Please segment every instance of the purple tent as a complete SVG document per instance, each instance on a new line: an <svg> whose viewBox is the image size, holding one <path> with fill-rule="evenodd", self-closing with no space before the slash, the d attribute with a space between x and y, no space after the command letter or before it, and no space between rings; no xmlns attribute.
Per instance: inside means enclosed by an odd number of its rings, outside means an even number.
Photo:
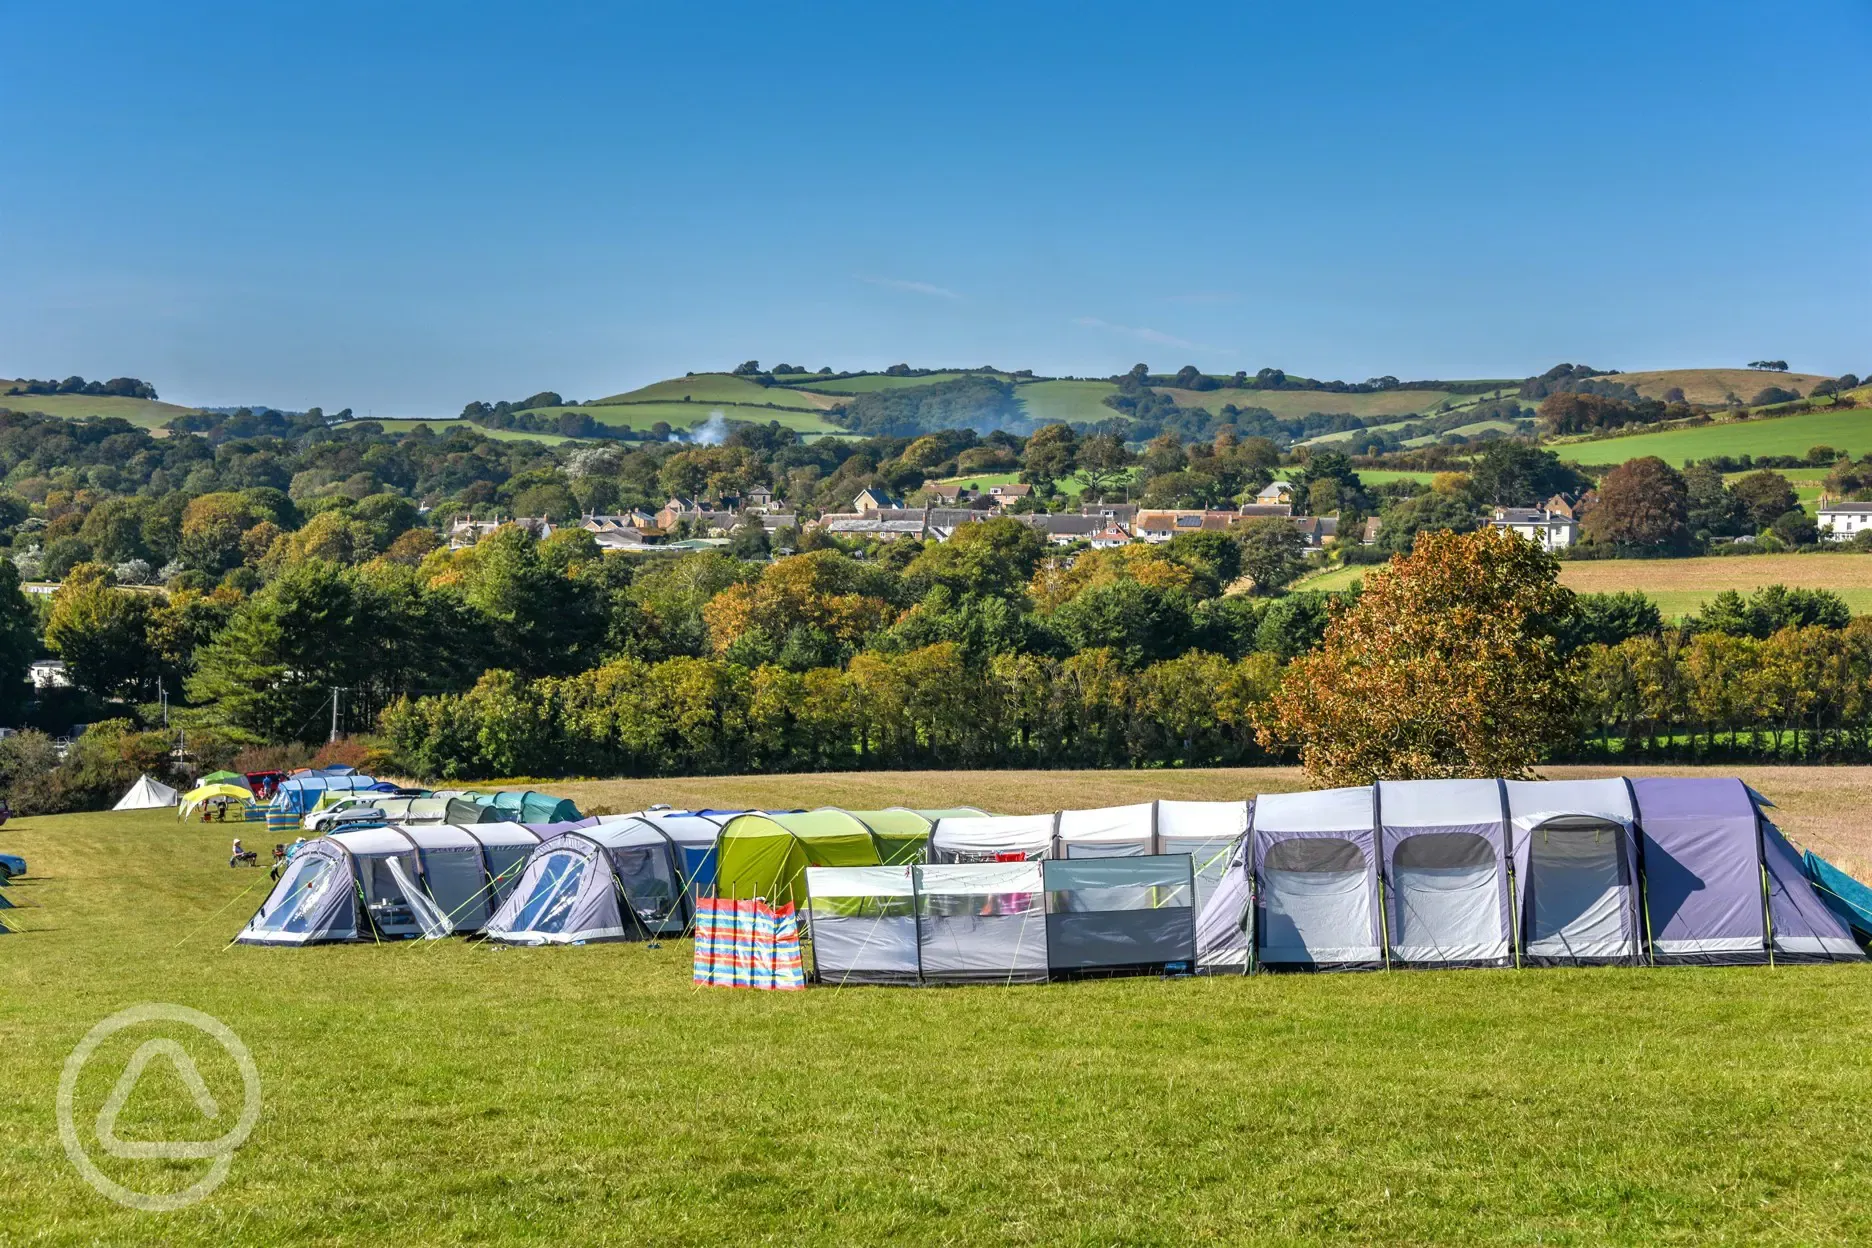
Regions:
<svg viewBox="0 0 1872 1248"><path fill-rule="evenodd" d="M1795 961L1861 957L1848 931L1821 901L1806 878L1796 853L1777 829L1762 816L1754 794L1738 779L1656 778L1633 781L1642 828L1647 910L1653 960L1661 964L1751 964L1782 956Z"/></svg>
<svg viewBox="0 0 1872 1248"><path fill-rule="evenodd" d="M1376 799L1385 887L1386 934L1392 962L1415 966L1506 966L1511 960L1512 921L1507 850L1507 804L1500 781L1451 779L1380 782Z"/></svg>
<svg viewBox="0 0 1872 1248"><path fill-rule="evenodd" d="M1383 957L1372 789L1361 787L1260 797L1254 807L1251 837L1255 893L1254 940L1256 962L1270 969L1355 969L1380 967Z"/></svg>

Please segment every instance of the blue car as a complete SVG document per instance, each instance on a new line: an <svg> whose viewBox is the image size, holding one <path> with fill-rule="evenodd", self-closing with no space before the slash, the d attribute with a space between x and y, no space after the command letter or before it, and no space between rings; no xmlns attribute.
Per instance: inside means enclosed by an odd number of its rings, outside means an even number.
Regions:
<svg viewBox="0 0 1872 1248"><path fill-rule="evenodd" d="M15 876L23 876L27 874L27 865L24 859L15 855L0 853L0 884Z"/></svg>

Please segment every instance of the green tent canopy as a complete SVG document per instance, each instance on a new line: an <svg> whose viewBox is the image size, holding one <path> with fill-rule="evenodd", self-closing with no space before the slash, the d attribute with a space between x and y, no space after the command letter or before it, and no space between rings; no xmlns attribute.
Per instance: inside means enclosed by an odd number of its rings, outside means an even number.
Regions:
<svg viewBox="0 0 1872 1248"><path fill-rule="evenodd" d="M244 775L230 771L223 770L211 773L202 777L198 783L200 785L223 783L235 785L242 787L249 787L249 783Z"/></svg>
<svg viewBox="0 0 1872 1248"><path fill-rule="evenodd" d="M809 866L875 866L920 862L936 818L981 815L974 809L920 811L903 808L856 812L830 808L795 812L752 812L730 819L720 834L715 892L718 897L734 899L764 898L776 905L806 902L804 871Z"/></svg>

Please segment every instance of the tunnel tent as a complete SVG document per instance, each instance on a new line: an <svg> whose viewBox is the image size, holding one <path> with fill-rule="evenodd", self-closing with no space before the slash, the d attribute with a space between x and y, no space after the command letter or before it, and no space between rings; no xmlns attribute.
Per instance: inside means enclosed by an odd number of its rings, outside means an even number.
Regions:
<svg viewBox="0 0 1872 1248"><path fill-rule="evenodd" d="M725 822L718 838L715 896L735 900L764 899L775 906L806 903L804 871L809 866L868 866L882 863L879 843L869 826L849 811L827 808L810 811L744 813Z"/></svg>
<svg viewBox="0 0 1872 1248"><path fill-rule="evenodd" d="M1765 800L1734 778L1649 778L1633 781L1643 839L1646 908L1653 960L1661 964L1752 964L1776 959L1823 961L1861 957L1850 930L1812 886L1795 850L1760 809Z"/></svg>
<svg viewBox="0 0 1872 1248"><path fill-rule="evenodd" d="M1393 962L1414 966L1502 966L1512 961L1512 900L1510 895L1505 798L1499 780L1429 779L1380 782L1375 790L1385 894L1387 950Z"/></svg>
<svg viewBox="0 0 1872 1248"><path fill-rule="evenodd" d="M626 816L560 832L541 843L530 855L514 889L484 929L490 939L508 944L539 945L638 940L679 935L688 928L694 914L681 872L677 845L665 830L640 817Z"/></svg>
<svg viewBox="0 0 1872 1248"><path fill-rule="evenodd" d="M445 823L460 826L519 820L509 820L510 811L505 813L491 805L485 805L475 800L473 796L449 797L445 803Z"/></svg>
<svg viewBox="0 0 1872 1248"><path fill-rule="evenodd" d="M1255 911L1253 918L1255 961L1270 969L1367 969L1383 965L1378 873L1375 854L1372 791L1369 786L1261 796L1256 802L1251 835Z"/></svg>
<svg viewBox="0 0 1872 1248"><path fill-rule="evenodd" d="M582 817L575 804L570 800L531 790L505 790L476 798L478 802L499 812L499 818L522 823L546 823L577 820Z"/></svg>
<svg viewBox="0 0 1872 1248"><path fill-rule="evenodd" d="M377 782L371 777L357 773L347 767L296 773L281 782L274 798L274 806L302 816L312 810L322 795L329 793L343 794L370 791Z"/></svg>
<svg viewBox="0 0 1872 1248"><path fill-rule="evenodd" d="M491 828L371 828L341 832L301 844L263 904L236 939L241 943L299 945L340 941L395 940L465 934L479 930L501 893L501 877L511 878L513 861L538 839L517 824Z"/></svg>
<svg viewBox="0 0 1872 1248"><path fill-rule="evenodd" d="M1537 965L1634 964L1642 960L1640 864L1631 789L1624 779L1502 782L1509 807L1520 957Z"/></svg>
<svg viewBox="0 0 1872 1248"><path fill-rule="evenodd" d="M1011 816L947 816L937 819L929 841L929 860L936 863L1001 862L1043 859L1052 856L1058 819L1055 813Z"/></svg>
<svg viewBox="0 0 1872 1248"><path fill-rule="evenodd" d="M1152 854L1156 843L1157 803L1145 803L1093 809L1060 811L1055 831L1057 856L1065 858L1139 856Z"/></svg>
<svg viewBox="0 0 1872 1248"><path fill-rule="evenodd" d="M697 897L712 895L715 886L719 835L727 821L746 812L737 810L684 811L672 809L644 812L634 816L664 831L676 845L681 874L688 897L689 913L693 915Z"/></svg>
<svg viewBox="0 0 1872 1248"><path fill-rule="evenodd" d="M441 824L447 822L448 800L431 797L410 797L406 798L386 798L378 803L381 807L392 801L407 803L399 816L390 816L399 822L416 825Z"/></svg>

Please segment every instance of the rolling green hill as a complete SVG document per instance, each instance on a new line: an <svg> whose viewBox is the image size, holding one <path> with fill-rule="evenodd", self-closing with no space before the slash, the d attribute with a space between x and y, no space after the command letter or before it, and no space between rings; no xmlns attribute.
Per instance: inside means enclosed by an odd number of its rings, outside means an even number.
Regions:
<svg viewBox="0 0 1872 1248"><path fill-rule="evenodd" d="M596 400L586 406L604 406L650 402L683 402L685 398L694 403L737 404L756 406L770 404L822 411L838 404L838 399L802 389L781 386L765 387L744 377L718 373L702 373L653 383L635 390Z"/></svg>
<svg viewBox="0 0 1872 1248"><path fill-rule="evenodd" d="M939 372L921 376L898 376L877 374L832 380L818 381L811 378L791 380L785 383L787 387L818 398L822 396L847 396L884 390L936 384L971 375L986 375L1006 379L1006 374L971 374L959 372ZM835 397L828 402L838 401Z"/></svg>
<svg viewBox="0 0 1872 1248"><path fill-rule="evenodd" d="M1105 381L1049 380L1016 385L1015 395L1031 419L1041 422L1096 423L1121 415L1115 410L1103 404L1105 396L1116 393L1117 386Z"/></svg>
<svg viewBox="0 0 1872 1248"><path fill-rule="evenodd" d="M0 393L0 408L74 419L94 416L122 418L145 429L158 429L172 419L197 409L158 401L115 396L89 396L77 394L40 395L7 395ZM18 383L12 381L0 381L0 392Z"/></svg>
<svg viewBox="0 0 1872 1248"><path fill-rule="evenodd" d="M379 419L371 421L350 421L338 427L345 428L364 423L375 423L390 433L407 433L419 428L431 429L437 436L445 435L451 428L472 427L490 439L500 441L532 441L547 445L558 445L576 440L555 434L537 433L523 431L491 429L459 418L429 420L421 419Z"/></svg>
<svg viewBox="0 0 1872 1248"><path fill-rule="evenodd" d="M1859 456L1872 452L1872 409L1859 408L1734 421L1589 441L1556 441L1550 445L1562 458L1582 464L1618 464L1634 458L1654 455L1676 466L1715 456L1804 456L1811 447L1825 445Z"/></svg>

